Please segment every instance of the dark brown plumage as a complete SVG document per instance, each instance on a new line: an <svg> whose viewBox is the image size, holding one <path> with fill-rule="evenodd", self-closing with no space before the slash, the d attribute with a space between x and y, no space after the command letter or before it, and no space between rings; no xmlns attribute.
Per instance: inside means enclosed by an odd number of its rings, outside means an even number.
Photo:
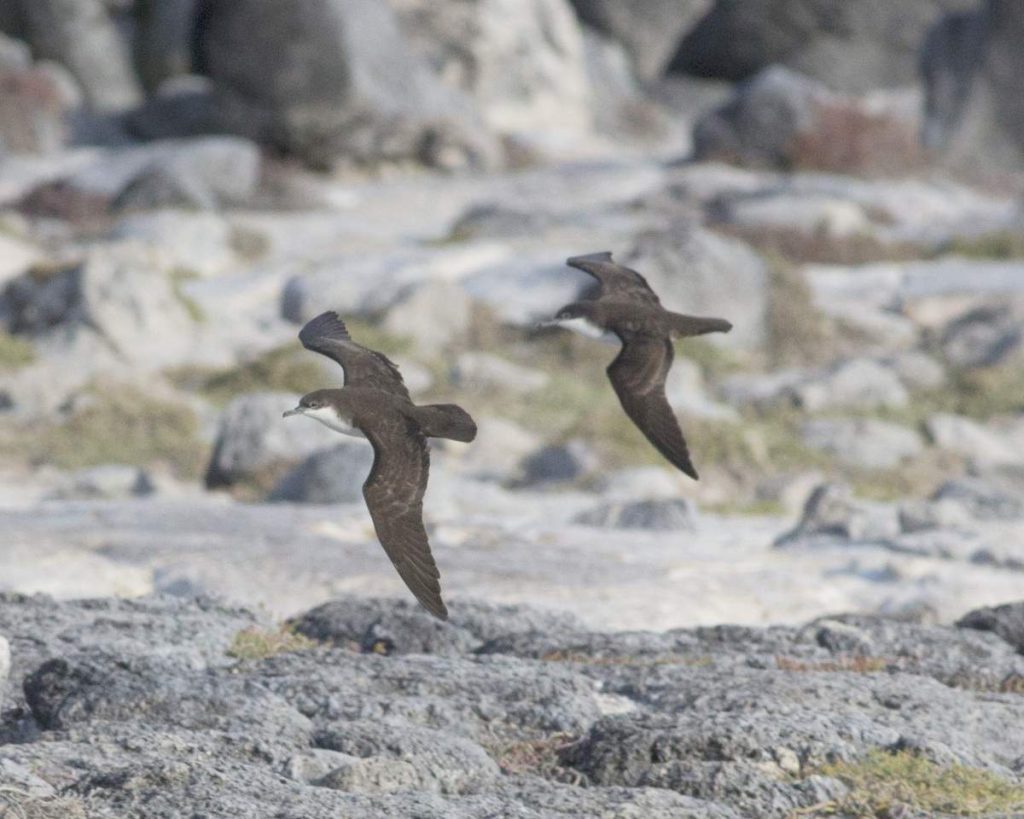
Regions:
<svg viewBox="0 0 1024 819"><path fill-rule="evenodd" d="M447 609L442 599L438 571L423 522L423 501L429 474L428 437L441 437L467 442L475 437L476 427L471 417L456 405L413 405L398 369L386 356L355 343L337 313L327 312L313 319L300 331L299 338L306 348L324 355L340 364L345 372L344 388L319 390L302 397L298 407L285 415L305 414L342 433L366 436L374 450L374 464L362 490L380 543L405 583L423 606L438 618L447 619Z"/></svg>
<svg viewBox="0 0 1024 819"><path fill-rule="evenodd" d="M566 264L587 273L597 280L599 287L595 297L568 305L560 310L553 323L573 326L580 322L614 334L623 343L620 353L607 369L608 376L626 414L662 455L683 472L695 479L699 478L681 430L665 394L666 380L674 358L673 339L713 332L728 332L732 325L723 319L694 317L670 312L662 306L658 297L641 274L614 262L609 252L570 258Z"/></svg>

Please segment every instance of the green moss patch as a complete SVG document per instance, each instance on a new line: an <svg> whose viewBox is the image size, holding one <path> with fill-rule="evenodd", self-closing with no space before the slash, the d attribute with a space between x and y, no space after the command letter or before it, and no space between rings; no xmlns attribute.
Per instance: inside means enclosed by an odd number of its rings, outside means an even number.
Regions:
<svg viewBox="0 0 1024 819"><path fill-rule="evenodd" d="M246 661L256 661L281 654L311 650L319 646L317 642L287 627L271 630L250 627L237 633L226 653L229 657Z"/></svg>
<svg viewBox="0 0 1024 819"><path fill-rule="evenodd" d="M67 469L76 469L110 463L144 464L165 463L182 477L195 477L199 475L207 455L207 448L201 439L198 419L189 406L153 398L134 387L108 386L91 390L83 407L59 424L32 424L8 431L4 440L0 441L0 450L8 456Z"/></svg>
<svg viewBox="0 0 1024 819"><path fill-rule="evenodd" d="M0 330L0 372L10 372L26 366L35 360L35 352L31 343L21 338L13 336L6 332Z"/></svg>
<svg viewBox="0 0 1024 819"><path fill-rule="evenodd" d="M1011 260L1024 258L1024 234L1018 231L1002 230L987 233L971 237L960 237L954 239L940 249L942 253L975 259L998 260Z"/></svg>
<svg viewBox="0 0 1024 819"><path fill-rule="evenodd" d="M907 751L892 753L876 750L859 760L835 763L819 769L817 773L842 780L851 790L843 800L823 808L822 812L842 815L876 817L892 816L903 806L924 815L978 816L1019 814L1024 808L1024 786L987 771L958 764L942 766Z"/></svg>

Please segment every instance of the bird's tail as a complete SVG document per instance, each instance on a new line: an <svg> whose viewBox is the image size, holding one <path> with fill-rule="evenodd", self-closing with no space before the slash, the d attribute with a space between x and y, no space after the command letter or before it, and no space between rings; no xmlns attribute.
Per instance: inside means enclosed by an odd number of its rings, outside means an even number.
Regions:
<svg viewBox="0 0 1024 819"><path fill-rule="evenodd" d="M459 406L452 404L436 404L414 407L411 412L412 417L419 425L423 433L429 437L448 439L468 443L476 437L477 427L471 416Z"/></svg>
<svg viewBox="0 0 1024 819"><path fill-rule="evenodd" d="M727 333L731 330L733 325L725 319L697 317L671 313L671 326L673 334L677 337L686 337L697 336L715 332Z"/></svg>

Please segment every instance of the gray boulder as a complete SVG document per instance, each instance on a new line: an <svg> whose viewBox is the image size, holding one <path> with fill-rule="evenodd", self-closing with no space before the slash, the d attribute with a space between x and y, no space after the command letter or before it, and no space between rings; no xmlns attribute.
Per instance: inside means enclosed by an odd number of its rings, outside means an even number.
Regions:
<svg viewBox="0 0 1024 819"><path fill-rule="evenodd" d="M953 365L961 367L984 367L1005 364L1024 352L1024 298L1018 296L1003 299L996 303L977 307L956 318L944 328L940 341L944 355Z"/></svg>
<svg viewBox="0 0 1024 819"><path fill-rule="evenodd" d="M890 469L923 452L924 445L919 434L906 426L873 419L827 419L810 419L804 423L801 431L804 443L813 448L830 454L844 464L865 469Z"/></svg>
<svg viewBox="0 0 1024 819"><path fill-rule="evenodd" d="M639 0L625 4L614 0L572 0L574 8L582 21L609 36L623 45L631 59L638 77L645 81L655 80L661 75L676 53L683 37L711 7L713 0Z"/></svg>
<svg viewBox="0 0 1024 819"><path fill-rule="evenodd" d="M135 7L136 31L134 49L135 64L141 80L148 92L156 91L163 82L170 78L192 73L195 66L194 45L200 5L198 0L136 0Z"/></svg>
<svg viewBox="0 0 1024 819"><path fill-rule="evenodd" d="M502 636L537 633L563 636L582 630L583 625L570 614L541 611L522 607L466 601L453 609L449 620L443 622L432 617L416 603L408 600L340 598L321 605L293 619L290 624L296 631L322 643L343 647L355 644L366 652L394 654L434 654L450 656L475 652Z"/></svg>
<svg viewBox="0 0 1024 819"><path fill-rule="evenodd" d="M1017 652L1024 653L1024 602L1015 602L992 607L986 607L974 610L968 613L956 622L956 627L981 631L993 632L1012 646Z"/></svg>
<svg viewBox="0 0 1024 819"><path fill-rule="evenodd" d="M550 377L545 371L520 365L489 353L469 351L459 355L451 372L452 382L460 388L487 391L497 390L520 395L538 391L544 388L550 382Z"/></svg>
<svg viewBox="0 0 1024 819"><path fill-rule="evenodd" d="M687 499L676 498L625 502L609 502L579 515L574 521L579 524L601 528L659 531L697 531L697 511L695 505Z"/></svg>
<svg viewBox="0 0 1024 819"><path fill-rule="evenodd" d="M250 203L260 180L262 165L259 148L250 140L229 136L210 136L185 140L164 140L143 145L117 148L92 155L88 161L77 163L72 173L41 184L25 197L21 207L30 213L76 221L98 220L113 207L137 209L168 206L215 208Z"/></svg>
<svg viewBox="0 0 1024 819"><path fill-rule="evenodd" d="M872 359L858 358L841 362L800 382L790 389L796 404L811 413L834 408L852 408L903 407L909 402L909 394L896 374L889 368Z"/></svg>
<svg viewBox="0 0 1024 819"><path fill-rule="evenodd" d="M373 463L373 451L370 446L356 441L337 445L328 450L312 454L282 479L270 494L270 500L321 504L356 502L362 499L362 486L368 475Z"/></svg>
<svg viewBox="0 0 1024 819"><path fill-rule="evenodd" d="M729 334L710 336L717 344L753 349L763 343L767 302L768 273L764 262L750 247L740 241L711 232L693 222L679 222L666 230L651 231L640 234L624 262L642 272L668 309L687 314L727 318L735 326Z"/></svg>
<svg viewBox="0 0 1024 819"><path fill-rule="evenodd" d="M455 92L442 86L427 67L411 53L389 5L373 0L300 0L285 6L273 0L240 0L208 4L198 42L205 73L214 81L222 127L287 151L315 167L329 168L342 158L355 164L412 160L452 168L486 165L492 161L493 146L474 121L471 107Z"/></svg>
<svg viewBox="0 0 1024 819"><path fill-rule="evenodd" d="M317 747L349 756L348 760L317 780L314 784L343 791L392 792L411 790L449 794L472 792L488 785L500 775L499 767L477 743L439 731L411 726L396 727L373 721L353 721L326 728L318 732L314 739Z"/></svg>
<svg viewBox="0 0 1024 819"><path fill-rule="evenodd" d="M719 79L742 80L771 65L779 63L821 81L835 90L859 93L877 88L910 85L916 80L919 47L928 29L944 12L969 8L973 0L914 0L893 4L880 0L852 3L841 0L766 0L755 5L739 0L717 0L709 14L684 37L671 69Z"/></svg>
<svg viewBox="0 0 1024 819"><path fill-rule="evenodd" d="M795 167L846 173L891 173L920 163L922 159L917 140L916 104L899 96L867 102L832 92L822 83L781 66L771 66L738 85L731 101L699 118L693 130L694 154L697 159L728 161L749 166L788 169Z"/></svg>
<svg viewBox="0 0 1024 819"><path fill-rule="evenodd" d="M57 489L50 497L54 499L118 499L147 496L156 492L153 481L146 471L138 467L119 464L108 464L79 471L71 475L65 484Z"/></svg>
<svg viewBox="0 0 1024 819"><path fill-rule="evenodd" d="M929 417L926 423L927 432L937 446L963 456L975 465L1010 465L1024 462L1024 452L1020 451L1017 441L1018 435L1014 435L1012 430L1002 431L996 423L984 423L964 416L947 413L938 413Z"/></svg>
<svg viewBox="0 0 1024 819"><path fill-rule="evenodd" d="M142 105L130 112L125 118L125 126L134 137L147 140L196 137L219 132L219 106L214 83L207 77L188 74L170 78L162 83L147 99Z"/></svg>
<svg viewBox="0 0 1024 819"><path fill-rule="evenodd" d="M29 0L20 4L28 40L37 58L53 60L63 64L81 84L88 104L97 111L124 111L141 101L141 90L134 74L126 46L102 0Z"/></svg>
<svg viewBox="0 0 1024 819"><path fill-rule="evenodd" d="M297 405L297 396L285 393L252 393L235 398L222 413L213 453L206 474L206 485L211 488L228 486L290 465L315 452L337 443L337 434L320 424L304 418L283 419L281 414Z"/></svg>
<svg viewBox="0 0 1024 819"><path fill-rule="evenodd" d="M31 337L59 358L58 364L83 372L95 372L126 364L136 368L151 370L179 364L195 355L198 325L194 311L172 279L169 262L158 250L135 242L126 241L92 246L81 262L57 270L44 277L26 274L9 282L0 298L0 308L10 332Z"/></svg>
<svg viewBox="0 0 1024 819"><path fill-rule="evenodd" d="M1024 33L1024 16L1017 0L986 0L970 12L948 14L929 33L922 52L921 64L926 94L926 117L923 133L924 142L956 167L996 179L1008 169L1024 169L1024 107L1021 103L1015 79L1020 73L1022 60L1019 44Z"/></svg>
<svg viewBox="0 0 1024 819"><path fill-rule="evenodd" d="M440 352L454 342L463 338L469 330L473 319L473 302L467 293L455 283L432 279L408 287L398 297L396 302L389 308L382 321L382 328L394 336L411 340L420 355L428 355ZM445 316L443 321L436 320L439 315Z"/></svg>
<svg viewBox="0 0 1024 819"><path fill-rule="evenodd" d="M1016 520L1024 518L1024 497L984 479L967 477L954 479L946 482L935 492L933 499L939 501L951 501L962 505L973 517L983 520Z"/></svg>
<svg viewBox="0 0 1024 819"><path fill-rule="evenodd" d="M29 50L23 43L0 35L0 78L4 90L0 97L0 150L16 154L53 154L65 147L72 134L71 117L79 102L78 91L72 81L68 82L61 69L52 63L32 63Z"/></svg>
<svg viewBox="0 0 1024 819"><path fill-rule="evenodd" d="M578 133L588 130L591 118L582 34L568 0L397 0L390 0L413 46L449 84L475 100L489 126L499 131L544 137L545 132Z"/></svg>
<svg viewBox="0 0 1024 819"><path fill-rule="evenodd" d="M891 540L900 534L901 529L897 508L856 499L847 485L825 483L814 490L805 505L801 519L794 529L780 537L776 542L776 546L786 546L810 539L820 539L844 541Z"/></svg>
<svg viewBox="0 0 1024 819"><path fill-rule="evenodd" d="M596 470L599 464L597 456L584 440L574 439L563 444L549 445L530 455L523 461L522 468L523 477L522 482L527 485L576 481Z"/></svg>

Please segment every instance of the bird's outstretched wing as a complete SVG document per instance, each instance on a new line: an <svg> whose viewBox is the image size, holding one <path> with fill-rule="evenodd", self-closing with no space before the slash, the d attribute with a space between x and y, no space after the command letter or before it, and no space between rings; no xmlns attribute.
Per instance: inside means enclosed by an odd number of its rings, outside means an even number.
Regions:
<svg viewBox="0 0 1024 819"><path fill-rule="evenodd" d="M609 251L568 258L567 265L585 272L597 279L600 285L599 297L612 296L624 296L630 299L651 304L660 304L660 300L642 275L634 270L615 263Z"/></svg>
<svg viewBox="0 0 1024 819"><path fill-rule="evenodd" d="M637 335L622 338L623 348L607 370L608 376L625 412L656 449L676 467L696 480L699 476L691 461L687 445L675 416L666 398L665 387L666 379L674 357L673 347L668 339Z"/></svg>
<svg viewBox="0 0 1024 819"><path fill-rule="evenodd" d="M423 521L423 499L429 474L429 453L425 437L413 423L402 417L384 417L363 429L375 453L374 464L362 490L379 540L403 580L421 604L431 613L441 619L447 619L448 612L442 599L437 566L432 555Z"/></svg>
<svg viewBox="0 0 1024 819"><path fill-rule="evenodd" d="M326 356L341 365L345 373L344 385L351 387L369 387L402 397L408 400L410 396L396 365L382 354L364 347L353 341L344 323L334 311L328 311L310 320L299 333L299 339L305 348Z"/></svg>

